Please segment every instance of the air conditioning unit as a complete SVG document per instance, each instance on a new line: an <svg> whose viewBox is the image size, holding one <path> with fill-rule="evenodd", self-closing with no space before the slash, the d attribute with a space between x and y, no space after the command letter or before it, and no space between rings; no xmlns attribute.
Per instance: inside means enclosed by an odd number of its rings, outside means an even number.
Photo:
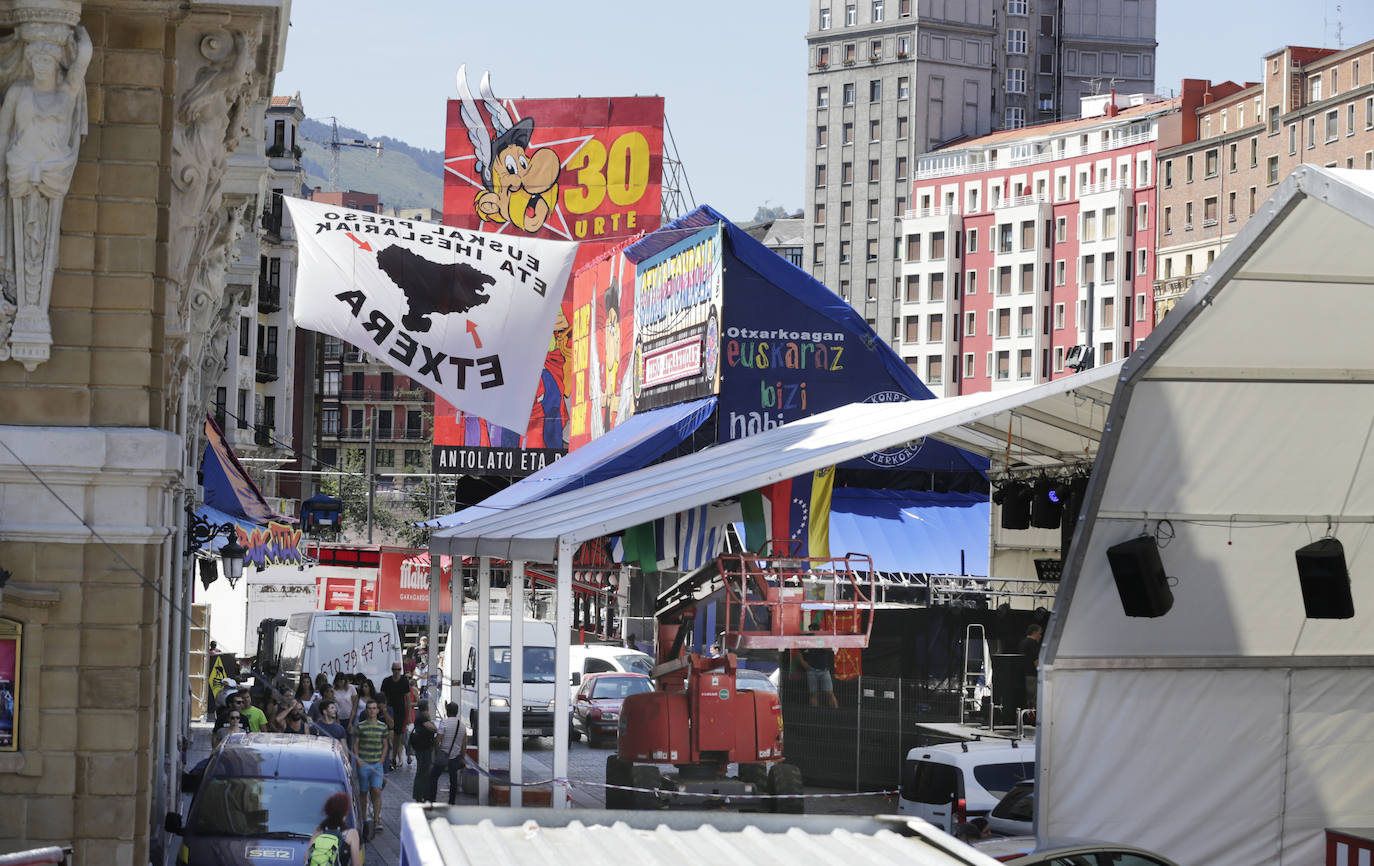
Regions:
<svg viewBox="0 0 1374 866"><path fill-rule="evenodd" d="M1069 348L1065 356L1065 366L1079 372L1093 367L1093 349L1090 345L1080 344Z"/></svg>

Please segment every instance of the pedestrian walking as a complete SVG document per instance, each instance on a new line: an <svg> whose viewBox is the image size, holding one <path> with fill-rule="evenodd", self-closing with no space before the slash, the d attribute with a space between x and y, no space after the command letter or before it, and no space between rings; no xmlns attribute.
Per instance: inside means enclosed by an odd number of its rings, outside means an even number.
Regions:
<svg viewBox="0 0 1374 866"><path fill-rule="evenodd" d="M348 793L336 792L327 798L324 805L324 818L310 838L306 860L307 866L329 866L333 864L348 866L361 863L360 841L357 829L346 827L346 821L351 805Z"/></svg>
<svg viewBox="0 0 1374 866"><path fill-rule="evenodd" d="M313 723L317 731L339 740L347 748L351 749L348 734L345 728L338 719L336 702L332 699L322 701L320 718Z"/></svg>
<svg viewBox="0 0 1374 866"><path fill-rule="evenodd" d="M458 792L458 774L465 764L466 746L466 730L462 720L458 718L459 706L452 701L445 705L447 717L438 728L438 738L429 775L428 801L438 801L438 781L441 775L447 774L449 780L448 803L452 805L456 804Z"/></svg>
<svg viewBox="0 0 1374 866"><path fill-rule="evenodd" d="M389 727L379 719L380 709L376 698L369 698L364 706L365 718L355 726L353 734L353 753L358 766L359 790L367 796L371 803L373 817L370 831L364 834L364 841L371 839L381 826L382 789L385 783L385 767L390 747Z"/></svg>
<svg viewBox="0 0 1374 866"><path fill-rule="evenodd" d="M334 692L333 696L337 704L339 721L350 729L359 708L357 700L357 690L349 676L341 672L336 675L334 682Z"/></svg>
<svg viewBox="0 0 1374 866"><path fill-rule="evenodd" d="M402 664L398 662L392 664L390 676L383 679L380 690L386 702L393 726L392 734L391 769L399 769L401 756L405 745L405 731L410 709L411 679L404 674Z"/></svg>
<svg viewBox="0 0 1374 866"><path fill-rule="evenodd" d="M436 723L430 718L428 701L420 701L416 707L414 721L407 742L417 761L412 788L412 799L416 801L428 801L432 799L430 792L430 775L438 729Z"/></svg>

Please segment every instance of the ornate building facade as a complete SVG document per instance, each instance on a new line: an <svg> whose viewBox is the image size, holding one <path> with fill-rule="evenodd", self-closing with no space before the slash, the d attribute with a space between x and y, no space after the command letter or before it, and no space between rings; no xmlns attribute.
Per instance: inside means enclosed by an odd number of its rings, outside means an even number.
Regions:
<svg viewBox="0 0 1374 866"><path fill-rule="evenodd" d="M175 805L180 746L188 728L185 668L188 642L191 559L185 556L186 506L194 504L203 417L210 409L245 299L229 271L260 230L265 188L262 118L285 47L290 2L0 0L0 71L0 156L6 181L0 232L0 568L10 576L0 593L0 633L12 635L9 678L14 714L8 738L0 737L0 852L53 844L73 846L75 862L145 864L166 844L160 816Z"/></svg>

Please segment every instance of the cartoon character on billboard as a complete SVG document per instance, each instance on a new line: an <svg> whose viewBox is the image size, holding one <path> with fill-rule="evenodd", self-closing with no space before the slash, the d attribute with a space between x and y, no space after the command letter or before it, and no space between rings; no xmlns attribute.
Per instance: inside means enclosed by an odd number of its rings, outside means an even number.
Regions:
<svg viewBox="0 0 1374 866"><path fill-rule="evenodd" d="M572 355L572 327L564 309L560 306L537 392L535 404L526 433L525 448L565 448L567 444L569 413L566 396L565 371Z"/></svg>
<svg viewBox="0 0 1374 866"><path fill-rule="evenodd" d="M613 278L601 299L602 303L603 324L600 333L602 340L599 370L599 412L593 412L593 436L607 432L633 414L632 377L626 376L630 360L623 355L620 300L621 292L619 282Z"/></svg>
<svg viewBox="0 0 1374 866"><path fill-rule="evenodd" d="M473 147L476 160L475 167L484 187L475 197L474 210L483 222L509 223L528 233L536 233L541 229L557 204L561 160L550 148L529 148L535 121L529 116L514 122L509 113L492 92L489 72L484 73L479 85L479 92L492 124L491 136L468 86L464 64L457 73L457 84L462 103L460 113Z"/></svg>

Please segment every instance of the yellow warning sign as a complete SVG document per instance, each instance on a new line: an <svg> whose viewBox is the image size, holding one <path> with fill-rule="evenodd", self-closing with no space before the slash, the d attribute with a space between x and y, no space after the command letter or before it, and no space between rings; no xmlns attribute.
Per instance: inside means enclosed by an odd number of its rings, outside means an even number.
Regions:
<svg viewBox="0 0 1374 866"><path fill-rule="evenodd" d="M214 658L214 663L208 675L210 681L212 694L216 699L220 692L224 687L225 672L221 656L217 654Z"/></svg>

